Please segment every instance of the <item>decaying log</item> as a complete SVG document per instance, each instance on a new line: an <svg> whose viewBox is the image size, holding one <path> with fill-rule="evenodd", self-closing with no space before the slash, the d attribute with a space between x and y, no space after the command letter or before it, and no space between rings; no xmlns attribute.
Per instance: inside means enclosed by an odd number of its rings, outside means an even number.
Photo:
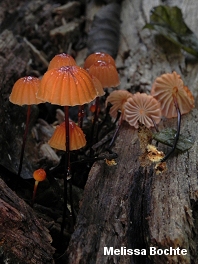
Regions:
<svg viewBox="0 0 198 264"><path fill-rule="evenodd" d="M0 262L9 264L21 264L36 263L40 264L49 263L54 263L53 259L54 249L50 244L52 240L48 230L45 227L42 221L36 217L34 211L21 199L12 191L7 186L0 178Z"/></svg>
<svg viewBox="0 0 198 264"><path fill-rule="evenodd" d="M197 131L198 113L196 109L192 113L183 117L182 128L182 133L187 136L192 135L195 141L194 145L189 151L182 154L177 154L171 157L167 162L168 170L157 176L152 166L143 168L140 164L139 159L141 152L137 133L138 132L125 123L122 127L113 150L118 154L117 165L112 167L103 162L98 162L92 167L87 184L85 189L84 196L78 217L77 224L68 249L69 259L69 263L75 264L80 263L160 263L195 263L198 257L197 250L197 240L196 233L197 227L195 226L193 208L197 201L198 182L197 177L197 153L198 135L192 131ZM131 249L146 249L148 255L144 256L131 256L127 255L123 256L104 256L104 247L113 247L117 249L124 247ZM171 247L175 248L179 247L188 251L188 255L178 255L174 256L166 255L158 256L160 255L149 256L149 247L153 247L165 249ZM164 123L165 127L174 126L175 119ZM166 153L168 149L160 144L158 148Z"/></svg>
<svg viewBox="0 0 198 264"><path fill-rule="evenodd" d="M110 167L102 161L95 163L90 172L74 232L67 251L69 264L86 263L112 263L133 264L154 263L158 264L171 263L198 263L197 222L197 193L198 189L197 170L197 129L198 113L196 109L189 114L182 117L182 133L193 137L195 141L194 145L189 151L171 156L167 163L167 171L157 176L153 166L144 168L140 166L139 157L141 153L136 131L125 123L121 129L113 150L118 154L117 165ZM156 77L166 72L176 71L181 74L185 84L190 88L196 99L197 95L197 80L198 64L197 59L193 58L165 39L148 30L143 30L143 26L149 21L149 12L153 7L161 4L176 5L181 8L185 20L189 27L198 35L197 20L195 13L197 5L196 1L163 1L157 0L153 1L125 0L122 4L120 49L117 60L117 64L120 69L121 82L120 89L129 89L133 92L140 91L150 91L152 83ZM146 249L146 255L104 255L104 247L119 249L123 247L131 249ZM172 247L187 250L187 255L149 255L149 247L165 249ZM176 127L176 119L163 122L162 127ZM169 148L159 144L158 148L166 153Z"/></svg>

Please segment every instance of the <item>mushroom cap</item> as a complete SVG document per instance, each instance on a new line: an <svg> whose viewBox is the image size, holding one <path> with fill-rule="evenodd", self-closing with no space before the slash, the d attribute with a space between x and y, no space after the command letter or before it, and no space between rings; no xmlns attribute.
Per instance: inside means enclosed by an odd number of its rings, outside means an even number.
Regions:
<svg viewBox="0 0 198 264"><path fill-rule="evenodd" d="M56 68L59 68L63 66L72 66L76 65L76 63L74 59L71 55L63 53L59 54L58 54L53 57L49 64L48 69L49 70Z"/></svg>
<svg viewBox="0 0 198 264"><path fill-rule="evenodd" d="M120 83L119 76L117 71L115 67L111 64L104 61L98 61L96 62L90 66L89 70L88 70L90 75L94 75L101 83L103 87L104 88L117 87Z"/></svg>
<svg viewBox="0 0 198 264"><path fill-rule="evenodd" d="M111 64L116 68L115 59L114 61L113 57L106 53L102 52L96 52L94 53L89 55L86 59L84 63L84 69L89 69L91 65L98 61L104 61Z"/></svg>
<svg viewBox="0 0 198 264"><path fill-rule="evenodd" d="M69 106L82 105L90 102L95 99L98 95L91 78L87 71L82 68L78 66L64 66L60 68L55 68L50 70L45 73L41 81L41 84L37 93L37 97L47 102L58 105L65 106Z"/></svg>
<svg viewBox="0 0 198 264"><path fill-rule="evenodd" d="M97 91L98 95L96 96L100 96L99 97L104 95L105 93L103 87L101 83L94 75L90 75L92 79L94 86Z"/></svg>
<svg viewBox="0 0 198 264"><path fill-rule="evenodd" d="M69 121L69 138L70 150L76 150L81 148L85 146L86 145L86 141L85 136L81 128L76 125L73 121ZM65 126L65 122L64 122L59 125L56 128L51 138L48 142L49 145L53 148L66 151L66 144Z"/></svg>
<svg viewBox="0 0 198 264"><path fill-rule="evenodd" d="M27 76L25 77L23 77L17 80L14 85L11 93L9 99L13 104L22 105L29 105L43 103L43 101L37 98L36 95L38 89L41 81L37 77Z"/></svg>
<svg viewBox="0 0 198 264"><path fill-rule="evenodd" d="M44 169L40 168L40 169L35 170L33 174L33 178L37 181L44 181L46 178L46 173Z"/></svg>
<svg viewBox="0 0 198 264"><path fill-rule="evenodd" d="M174 104L174 97L176 98L178 106L180 110L181 114L183 114L188 113L193 107L194 109L194 98L187 86L184 86L183 82L179 74L178 75L175 71L172 73L168 73L164 74L159 77L157 77L153 84L151 91L151 95L153 96L160 102L162 111L162 115L168 118L177 117L177 110Z"/></svg>
<svg viewBox="0 0 198 264"><path fill-rule="evenodd" d="M116 119L118 110L122 110L121 111L123 115L123 119L125 119L124 110L124 104L126 103L127 99L133 96L131 93L125 90L116 90L112 92L111 92L109 96L107 98L105 103L106 105L106 107L109 102L113 105L112 106L110 109L110 114L114 119L115 117Z"/></svg>
<svg viewBox="0 0 198 264"><path fill-rule="evenodd" d="M130 125L136 127L134 128L138 128L139 126L138 122L142 123L143 124L148 128L154 126L153 121L157 124L160 122L161 118L161 112L160 103L152 96L145 93L140 93L138 92L128 99L124 106L125 108L125 119Z"/></svg>

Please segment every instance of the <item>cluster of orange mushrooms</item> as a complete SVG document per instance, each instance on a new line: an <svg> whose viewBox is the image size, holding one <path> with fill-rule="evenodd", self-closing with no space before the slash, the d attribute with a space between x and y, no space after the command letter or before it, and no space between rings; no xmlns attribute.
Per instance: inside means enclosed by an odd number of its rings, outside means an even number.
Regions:
<svg viewBox="0 0 198 264"><path fill-rule="evenodd" d="M84 64L83 68L76 65L75 60L69 55L64 53L56 55L51 61L47 70L41 80L39 78L28 76L19 79L14 85L9 99L12 103L20 105L28 105L26 126L21 153L18 177L21 173L23 157L31 109L32 104L48 103L64 106L65 118L65 122L57 126L53 135L49 141L49 145L54 148L66 151L65 167L64 192L65 202L67 195L67 187L66 189L67 179L70 174L70 151L80 149L86 145L86 141L85 136L82 130L82 122L84 114L83 105L95 100L93 124L97 121L97 117L99 105L99 97L105 94L103 88L116 87L120 84L119 77L114 59L109 54L98 52L88 56ZM121 113L119 124L125 119L133 128L138 128L140 123L149 128L157 125L160 121L162 116L167 118L178 117L178 130L172 150L162 160L166 160L175 149L179 134L181 115L189 112L194 106L194 99L192 94L188 88L184 84L180 76L176 72L164 74L156 78L153 84L150 95L143 93L139 93L132 94L126 90L115 90L106 98L106 104L111 103L110 114L113 118L117 117L119 110ZM69 119L69 106L74 106L79 105L78 121L78 125Z"/></svg>

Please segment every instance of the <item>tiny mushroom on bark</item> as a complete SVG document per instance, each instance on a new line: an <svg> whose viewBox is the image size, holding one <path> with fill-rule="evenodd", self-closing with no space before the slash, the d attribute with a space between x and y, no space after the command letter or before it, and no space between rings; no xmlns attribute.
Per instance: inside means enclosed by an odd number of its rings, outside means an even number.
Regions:
<svg viewBox="0 0 198 264"><path fill-rule="evenodd" d="M23 160L24 152L26 141L28 130L29 123L31 110L31 105L33 104L37 104L42 103L44 102L36 97L36 93L38 89L40 84L40 80L36 77L28 76L20 78L16 81L12 89L9 99L13 104L16 104L21 106L24 105L28 105L26 122L25 133L24 131L23 141L21 149L20 160L18 171L18 177L19 179L21 173Z"/></svg>
<svg viewBox="0 0 198 264"><path fill-rule="evenodd" d="M174 151L176 147L179 138L181 121L181 115L189 112L194 106L194 98L190 90L184 84L179 74L174 71L173 73L167 73L157 77L153 84L151 92L152 96L153 96L160 102L162 111L162 115L168 118L177 117L177 133L176 133L172 149L170 151L162 160L163 161L167 160L167 159Z"/></svg>
<svg viewBox="0 0 198 264"><path fill-rule="evenodd" d="M33 174L33 178L35 179L34 189L33 191L32 204L33 206L35 198L37 189L39 182L44 181L46 178L46 173L44 169L40 168L40 169L35 170Z"/></svg>
<svg viewBox="0 0 198 264"><path fill-rule="evenodd" d="M139 122L143 124L148 128L154 126L160 122L161 118L161 112L160 103L152 96L145 93L140 93L138 92L131 97L130 96L124 106L125 108L125 118L128 123L136 128L140 127L139 126Z"/></svg>

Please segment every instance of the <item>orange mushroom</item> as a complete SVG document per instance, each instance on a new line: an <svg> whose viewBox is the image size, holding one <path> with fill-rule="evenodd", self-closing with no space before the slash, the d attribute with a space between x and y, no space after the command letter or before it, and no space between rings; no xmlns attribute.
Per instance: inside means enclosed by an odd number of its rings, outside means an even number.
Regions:
<svg viewBox="0 0 198 264"><path fill-rule="evenodd" d="M65 224L65 219L67 207L67 178L70 173L70 148L69 117L69 106L82 105L91 101L97 96L97 92L95 88L92 80L90 76L87 71L80 67L73 65L75 66L64 66L60 68L55 68L50 70L45 73L41 81L41 84L37 94L37 97L45 101L55 104L64 106L65 114L65 135L66 137L65 142L66 146L65 165L64 190L64 202L63 219L61 227L61 236L62 238Z"/></svg>
<svg viewBox="0 0 198 264"><path fill-rule="evenodd" d="M139 122L143 124L147 127L149 128L160 122L161 118L161 112L160 103L152 96L145 93L140 93L138 92L131 97L130 96L124 106L125 110L125 118L128 123L136 128L140 127L139 126Z"/></svg>
<svg viewBox="0 0 198 264"><path fill-rule="evenodd" d="M38 104L44 102L36 97L36 93L40 84L40 80L36 77L28 76L20 78L16 81L12 89L9 99L13 104L16 104L21 106L24 105L28 105L26 123L25 131L24 132L23 141L21 149L20 160L18 171L18 177L19 179L21 173L23 160L24 152L26 141L28 130L30 116L31 110L31 105L34 104Z"/></svg>
<svg viewBox="0 0 198 264"><path fill-rule="evenodd" d="M117 71L115 67L111 64L107 62L103 61L96 61L95 63L90 66L88 70L89 74L94 75L101 83L103 87L104 88L117 87L120 83L119 76Z"/></svg>
<svg viewBox="0 0 198 264"><path fill-rule="evenodd" d="M49 64L48 69L49 70L56 68L59 68L63 66L72 66L76 65L76 63L74 59L71 55L63 53L59 54L58 54L53 57Z"/></svg>
<svg viewBox="0 0 198 264"><path fill-rule="evenodd" d="M106 53L102 52L96 52L94 53L89 55L86 59L84 63L84 69L88 70L92 64L93 64L98 61L104 61L108 63L113 65L116 69L115 59L114 61L113 57Z"/></svg>
<svg viewBox="0 0 198 264"><path fill-rule="evenodd" d="M32 206L34 203L35 198L37 190L37 189L39 182L44 181L46 178L46 173L44 169L40 168L40 169L35 170L33 174L33 178L35 179L35 181L33 193L32 202Z"/></svg>
<svg viewBox="0 0 198 264"><path fill-rule="evenodd" d="M36 97L50 103L64 106L68 106L81 105L89 102L95 99L97 95L98 95L91 78L87 71L82 68L78 66L64 66L60 68L55 68L50 70L46 72L41 80L41 83Z"/></svg>
<svg viewBox="0 0 198 264"><path fill-rule="evenodd" d="M69 121L69 125L70 143L69 148L70 146L70 151L75 150L77 150L85 146L86 145L86 141L85 136L81 128L76 125L73 121ZM59 125L56 128L51 138L48 142L49 145L53 148L60 150L66 150L65 139L66 138L65 131L65 124L64 122Z"/></svg>
<svg viewBox="0 0 198 264"><path fill-rule="evenodd" d="M120 83L119 76L115 66L105 61L96 61L90 66L88 70L89 74L95 76L101 83L104 89L105 88L115 87L118 86ZM94 116L93 124L92 125L91 138L90 142L91 146L95 143L93 142L97 140L93 138L94 130L95 125L98 119L98 113L99 101L99 97L97 97L96 100L96 108ZM90 155L92 155L91 153L90 151ZM98 134L97 132L96 135Z"/></svg>
<svg viewBox="0 0 198 264"><path fill-rule="evenodd" d="M157 77L153 84L152 88L151 93L161 104L162 111L162 115L168 118L177 117L177 131L172 148L166 156L162 159L162 163L163 162L168 159L168 158L174 151L176 147L179 138L181 122L181 115L189 112L194 106L194 98L187 86L185 86L179 74L174 71L173 73L168 73L164 74L159 77Z"/></svg>

